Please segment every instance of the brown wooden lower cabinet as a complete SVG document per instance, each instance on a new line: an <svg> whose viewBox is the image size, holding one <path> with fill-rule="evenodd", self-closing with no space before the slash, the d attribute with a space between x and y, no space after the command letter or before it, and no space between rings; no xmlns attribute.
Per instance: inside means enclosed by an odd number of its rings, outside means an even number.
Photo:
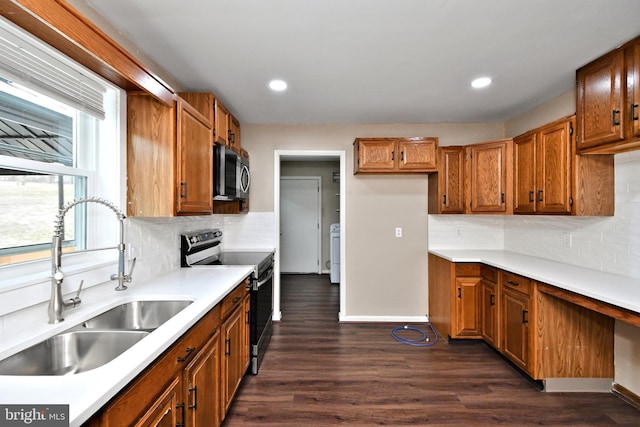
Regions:
<svg viewBox="0 0 640 427"><path fill-rule="evenodd" d="M246 355L249 342L244 313L248 309L247 282L243 282L176 342L84 425L93 427L150 426L161 426L207 427L220 425L246 371Z"/></svg>
<svg viewBox="0 0 640 427"><path fill-rule="evenodd" d="M614 319L605 314L588 309L589 304L580 304L557 297L565 292L553 292L554 287L503 270L477 263L455 263L429 253L429 320L442 338L450 340L460 338L482 338L533 379L538 380L553 378L614 378L613 353ZM585 298L571 294L574 299ZM476 307L470 307L474 300ZM474 330L474 317L477 322Z"/></svg>
<svg viewBox="0 0 640 427"><path fill-rule="evenodd" d="M216 330L213 335L185 369L183 377L183 386L185 421L185 426L217 426L221 423L220 400L220 386L219 382L220 376L220 332Z"/></svg>
<svg viewBox="0 0 640 427"><path fill-rule="evenodd" d="M482 338L496 349L501 349L499 315L499 300L500 296L498 282L498 273L497 269L482 265L481 270L480 299L480 325Z"/></svg>
<svg viewBox="0 0 640 427"><path fill-rule="evenodd" d="M502 292L502 309L501 314L502 322L501 326L502 338L501 352L524 371L531 374L530 367L530 353L529 355L530 344L529 317L530 307L529 296L513 290L509 288L504 288Z"/></svg>
<svg viewBox="0 0 640 427"><path fill-rule="evenodd" d="M429 289L429 317L430 321L439 334L445 338L481 338L480 332L478 302L480 278L480 263L454 263L429 253L428 265Z"/></svg>

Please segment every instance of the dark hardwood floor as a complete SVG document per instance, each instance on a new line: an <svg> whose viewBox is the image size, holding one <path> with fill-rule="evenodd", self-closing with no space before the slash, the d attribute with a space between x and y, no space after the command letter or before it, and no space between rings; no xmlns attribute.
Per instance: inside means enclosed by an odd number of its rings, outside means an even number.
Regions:
<svg viewBox="0 0 640 427"><path fill-rule="evenodd" d="M327 276L284 275L282 279L282 321L275 324L273 337L258 376L246 376L223 426L227 427L242 426L323 426L348 425L366 426L439 425L505 425L640 426L640 411L610 393L546 393L538 391L530 382L484 343L448 344L442 340L430 347L414 347L396 342L389 333L396 324L368 324L338 323L339 289L337 285L331 285ZM414 325L424 329L426 325Z"/></svg>

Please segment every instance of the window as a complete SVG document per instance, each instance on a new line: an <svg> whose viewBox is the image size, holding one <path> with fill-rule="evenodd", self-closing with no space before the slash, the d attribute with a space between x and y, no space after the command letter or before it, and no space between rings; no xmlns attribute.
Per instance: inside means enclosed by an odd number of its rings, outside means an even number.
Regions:
<svg viewBox="0 0 640 427"><path fill-rule="evenodd" d="M119 204L121 180L119 110L122 92L83 69L42 43L3 20L0 23L0 266L45 258L49 258L54 225L59 210L74 199L90 195L101 197ZM65 215L64 230L64 252L115 245L113 239L118 222L104 216L99 207L82 204L75 207Z"/></svg>

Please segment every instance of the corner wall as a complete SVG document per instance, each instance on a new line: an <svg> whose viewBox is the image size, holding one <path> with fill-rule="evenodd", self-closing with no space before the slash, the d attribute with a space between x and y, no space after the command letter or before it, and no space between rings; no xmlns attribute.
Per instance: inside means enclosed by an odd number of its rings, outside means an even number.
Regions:
<svg viewBox="0 0 640 427"><path fill-rule="evenodd" d="M356 137L438 136L441 145L453 145L501 138L504 132L502 124L431 124L399 125L350 125L310 126L242 125L242 146L250 152L252 169L251 212L274 212L274 150L342 150L346 152L347 173L344 177L346 189L346 219L343 225L346 238L347 275L345 284L346 298L345 312L341 314L344 320L394 321L424 319L427 309L427 175L405 175L377 176L353 175L353 142ZM394 234L395 227L403 227L403 238L396 238Z"/></svg>

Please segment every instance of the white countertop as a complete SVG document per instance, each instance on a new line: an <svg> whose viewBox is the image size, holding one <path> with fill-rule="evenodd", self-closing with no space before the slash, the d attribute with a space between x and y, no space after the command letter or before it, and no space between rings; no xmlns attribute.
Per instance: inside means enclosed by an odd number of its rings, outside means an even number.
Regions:
<svg viewBox="0 0 640 427"><path fill-rule="evenodd" d="M430 253L453 262L473 262L482 263L521 275L537 281L541 282L629 310L640 314L640 279L619 275L567 264L541 258L501 250L465 250L431 249Z"/></svg>
<svg viewBox="0 0 640 427"><path fill-rule="evenodd" d="M65 321L52 325L40 321L11 334L5 334L0 345L0 360L46 338L68 329L97 314L123 303L135 300L193 300L193 303L115 359L101 367L74 375L60 376L0 376L0 403L7 404L37 405L42 404L70 404L70 427L79 426L88 419L172 344L252 272L252 266L216 266L205 268L181 268L147 282L131 283L126 291L116 292L111 289L102 301L91 300L92 294L87 289L87 295L83 295L83 302L79 307L65 312Z"/></svg>

